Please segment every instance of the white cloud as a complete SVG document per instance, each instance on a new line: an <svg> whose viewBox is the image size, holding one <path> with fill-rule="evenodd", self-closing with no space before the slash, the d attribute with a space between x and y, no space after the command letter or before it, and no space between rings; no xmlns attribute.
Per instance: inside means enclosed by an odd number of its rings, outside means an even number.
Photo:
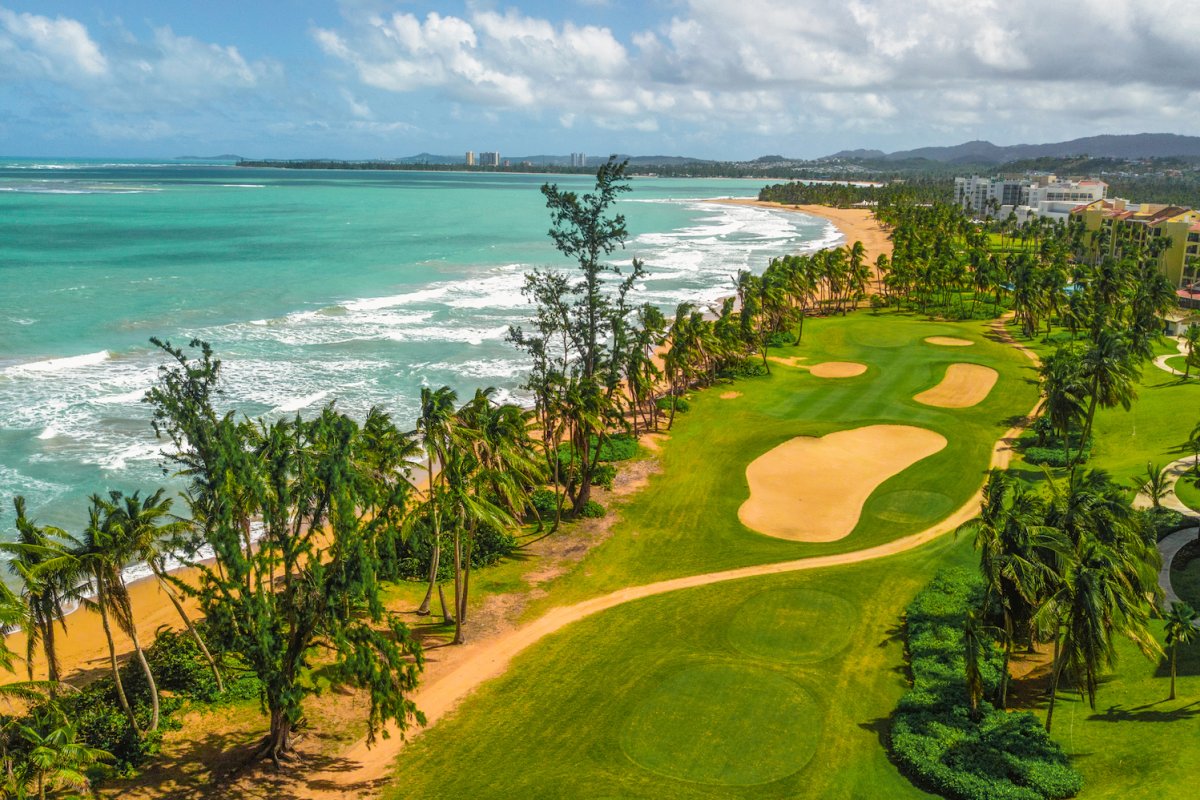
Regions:
<svg viewBox="0 0 1200 800"><path fill-rule="evenodd" d="M554 115L565 128L587 117L605 126L645 130L669 120L731 130L786 130L788 125L896 126L964 129L1009 120L1015 130L1041 123L1048 129L1103 123L1145 129L1167 124L1200 126L1200 111L1181 107L1180 98L1195 86L1195 65L1200 63L1200 19L1190 0L1160 0L1153 14L1142 13L1134 0L1081 0L1071 4L1029 0L694 0L683 0L673 17L621 40L608 28L553 22L511 10L501 13L474 6L462 17L400 13L385 18L347 8L344 27L313 32L325 53L352 66L363 84L396 92L431 90L453 100Z"/></svg>
<svg viewBox="0 0 1200 800"><path fill-rule="evenodd" d="M17 14L0 6L0 67L7 67L13 74L62 80L94 79L108 74L109 66L107 60L84 26L75 20L62 17L52 18L28 13Z"/></svg>

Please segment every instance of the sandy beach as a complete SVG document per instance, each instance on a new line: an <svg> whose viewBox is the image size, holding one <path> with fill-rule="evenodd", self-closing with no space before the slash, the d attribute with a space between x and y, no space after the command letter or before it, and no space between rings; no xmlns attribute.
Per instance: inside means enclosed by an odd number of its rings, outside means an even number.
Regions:
<svg viewBox="0 0 1200 800"><path fill-rule="evenodd" d="M867 261L873 265L880 254L886 254L890 260L893 250L889 229L876 219L873 211L865 208L839 208L817 205L790 205L750 199L721 199L714 202L732 205L744 205L802 213L828 220L846 237L846 244L851 244L855 241L861 241L866 251Z"/></svg>

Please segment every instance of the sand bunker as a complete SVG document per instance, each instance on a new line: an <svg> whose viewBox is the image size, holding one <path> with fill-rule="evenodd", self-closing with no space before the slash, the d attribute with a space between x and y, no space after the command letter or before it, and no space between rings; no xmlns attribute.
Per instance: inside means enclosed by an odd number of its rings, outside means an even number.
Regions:
<svg viewBox="0 0 1200 800"><path fill-rule="evenodd" d="M719 398L723 400L728 400L735 399L741 396L741 392L735 391L728 391L721 394Z"/></svg>
<svg viewBox="0 0 1200 800"><path fill-rule="evenodd" d="M974 342L963 338L944 336L933 336L923 339L927 343L935 345L957 347L972 346Z"/></svg>
<svg viewBox="0 0 1200 800"><path fill-rule="evenodd" d="M993 369L976 364L956 363L949 366L942 381L934 387L914 396L914 400L926 405L947 408L967 408L978 404L986 398L997 381L998 373Z"/></svg>
<svg viewBox="0 0 1200 800"><path fill-rule="evenodd" d="M942 450L947 444L945 437L931 430L905 425L875 425L829 434L823 437L797 437L774 448L751 463L746 471L751 496L738 510L739 519L749 528L771 536L795 541L826 542L845 538L857 525L863 505L875 489L885 481L921 460Z"/></svg>
<svg viewBox="0 0 1200 800"><path fill-rule="evenodd" d="M822 378L844 378L857 376L866 372L867 368L865 364L853 362L826 362L814 365L809 369L812 375Z"/></svg>
<svg viewBox="0 0 1200 800"><path fill-rule="evenodd" d="M782 365L804 369L808 368L799 362L805 361L805 357L795 357L769 356L769 360Z"/></svg>

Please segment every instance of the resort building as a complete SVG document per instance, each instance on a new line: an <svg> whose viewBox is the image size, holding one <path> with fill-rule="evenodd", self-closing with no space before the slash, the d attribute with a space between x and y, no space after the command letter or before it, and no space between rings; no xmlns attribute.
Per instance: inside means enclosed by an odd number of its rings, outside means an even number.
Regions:
<svg viewBox="0 0 1200 800"><path fill-rule="evenodd" d="M1186 207L1150 203L1134 204L1122 199L1101 200L1077 207L1071 215L1082 219L1086 231L1098 231L1107 226L1112 232L1108 240L1113 247L1120 238L1118 231L1138 243L1146 243L1153 239L1165 239L1169 241L1161 256L1161 269L1178 291L1181 302L1187 305L1200 304L1200 212Z"/></svg>
<svg viewBox="0 0 1200 800"><path fill-rule="evenodd" d="M572 153L570 158L572 167L587 167L586 155L583 153Z"/></svg>
<svg viewBox="0 0 1200 800"><path fill-rule="evenodd" d="M955 200L964 210L1004 219L1013 214L1019 224L1024 224L1035 216L1057 220L1066 220L1074 208L1080 205L1104 199L1107 193L1107 184L1098 180L1061 180L1052 174L1021 179L983 178L976 176L955 179Z"/></svg>
<svg viewBox="0 0 1200 800"><path fill-rule="evenodd" d="M479 152L479 165L484 166L499 167L501 163L499 152Z"/></svg>
<svg viewBox="0 0 1200 800"><path fill-rule="evenodd" d="M472 151L466 151L465 156L465 164L468 166L475 166L475 153Z"/></svg>

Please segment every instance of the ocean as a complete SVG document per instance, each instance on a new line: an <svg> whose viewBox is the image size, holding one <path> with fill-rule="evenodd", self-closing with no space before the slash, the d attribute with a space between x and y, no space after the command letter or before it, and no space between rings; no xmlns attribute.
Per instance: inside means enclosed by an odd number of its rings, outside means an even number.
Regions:
<svg viewBox="0 0 1200 800"><path fill-rule="evenodd" d="M11 497L23 494L38 521L79 531L92 492L150 490L169 482L142 398L164 360L148 340L154 335L182 345L195 336L209 341L225 365L225 403L251 416L310 413L329 401L359 417L378 404L406 426L414 419L419 386L451 384L465 400L477 386L496 386L501 397L522 401L523 356L504 341L507 327L526 319L531 311L521 292L524 272L536 267L569 267L546 236L550 220L538 187L548 181L582 192L592 187L588 176L376 171L283 171L194 164L0 158L0 540L13 536ZM626 249L613 254L615 264L641 257L648 267L637 297L671 312L682 299L710 304L731 292L733 274L746 267L760 273L772 257L840 243L840 233L827 222L804 215L701 202L708 197L754 197L762 181L636 178L618 205L631 233Z"/></svg>

